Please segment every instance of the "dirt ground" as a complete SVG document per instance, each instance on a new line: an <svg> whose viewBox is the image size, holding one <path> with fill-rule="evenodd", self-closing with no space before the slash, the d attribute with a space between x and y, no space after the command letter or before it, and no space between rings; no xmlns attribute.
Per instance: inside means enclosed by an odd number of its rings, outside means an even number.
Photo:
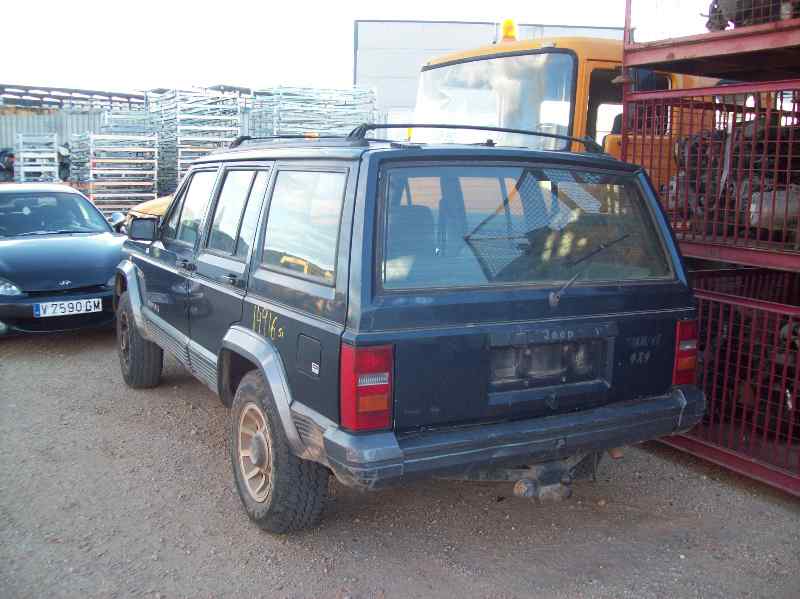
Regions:
<svg viewBox="0 0 800 599"><path fill-rule="evenodd" d="M122 385L111 331L70 335L0 340L0 594L1 598L44 597L353 597L612 597L800 597L800 502L658 445L628 450L623 460L603 462L598 482L576 484L574 498L560 504L541 505L511 496L511 485L431 481L372 494L360 493L333 483L333 498L320 527L296 536L274 538L247 521L235 492L226 449L227 412L212 394L171 360L160 388L136 392Z"/></svg>

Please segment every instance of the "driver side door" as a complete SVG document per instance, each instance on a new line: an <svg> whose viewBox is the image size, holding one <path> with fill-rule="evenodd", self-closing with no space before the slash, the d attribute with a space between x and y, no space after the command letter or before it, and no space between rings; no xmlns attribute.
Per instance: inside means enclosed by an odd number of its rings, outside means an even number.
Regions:
<svg viewBox="0 0 800 599"><path fill-rule="evenodd" d="M148 329L161 346L172 353L188 367L189 315L189 280L194 269L194 254L205 216L217 178L217 168L194 170L182 187L161 225L159 238L147 247L143 254L137 253L133 259L142 274L143 313L148 322Z"/></svg>

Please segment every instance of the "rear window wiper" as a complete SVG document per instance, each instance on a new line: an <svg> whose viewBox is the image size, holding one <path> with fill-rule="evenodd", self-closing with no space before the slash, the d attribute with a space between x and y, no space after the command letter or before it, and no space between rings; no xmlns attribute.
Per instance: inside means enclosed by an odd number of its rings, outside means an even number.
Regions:
<svg viewBox="0 0 800 599"><path fill-rule="evenodd" d="M574 266L589 259L631 236L631 233L625 233L619 237L610 241L602 243L579 258L568 263L567 266Z"/></svg>
<svg viewBox="0 0 800 599"><path fill-rule="evenodd" d="M619 237L607 242L602 243L582 256L568 263L566 265L572 267L592 258L607 249L631 236L631 233L625 233ZM549 304L552 309L558 306L561 298L566 290L573 285L578 278L585 272L586 268L582 268L556 291L549 294Z"/></svg>

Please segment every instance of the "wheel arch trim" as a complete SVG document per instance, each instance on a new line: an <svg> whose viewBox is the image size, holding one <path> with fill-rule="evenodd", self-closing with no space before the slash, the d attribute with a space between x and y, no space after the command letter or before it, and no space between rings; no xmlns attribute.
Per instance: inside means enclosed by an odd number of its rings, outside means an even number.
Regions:
<svg viewBox="0 0 800 599"><path fill-rule="evenodd" d="M147 329L142 310L143 304L140 284L136 267L130 259L123 259L116 267L117 280L115 285L114 302L114 306L115 312L117 307L119 299L122 293L120 286L120 277L124 278L126 287L130 300L131 308L133 313L134 321L141 336L149 340Z"/></svg>
<svg viewBox="0 0 800 599"><path fill-rule="evenodd" d="M299 456L305 452L305 447L295 426L291 412L292 398L285 369L279 353L273 344L251 330L239 325L234 325L228 330L221 343L221 352L228 351L238 355L257 365L270 388L285 433L290 446L294 453ZM217 371L218 387L221 397L224 386L225 368L220 367ZM222 365L222 360L218 358L218 364Z"/></svg>

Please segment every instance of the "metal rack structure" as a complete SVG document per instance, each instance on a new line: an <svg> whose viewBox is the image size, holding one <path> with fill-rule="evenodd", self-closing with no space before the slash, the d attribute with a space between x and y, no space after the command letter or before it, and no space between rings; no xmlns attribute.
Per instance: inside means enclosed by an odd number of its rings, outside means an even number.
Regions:
<svg viewBox="0 0 800 599"><path fill-rule="evenodd" d="M14 168L14 177L17 182L54 182L59 181L58 135L43 135L17 134L15 150L16 162Z"/></svg>
<svg viewBox="0 0 800 599"><path fill-rule="evenodd" d="M239 95L207 91L191 91L170 90L160 93L150 93L150 110L155 116L159 138L159 194L168 194L173 192L193 160L228 145L240 134L242 118L242 108Z"/></svg>
<svg viewBox="0 0 800 599"><path fill-rule="evenodd" d="M672 225L686 256L757 266L793 270L800 265L800 101L800 80L752 83L693 89L634 93L627 94L627 130L623 140L623 154L626 160L645 165L658 188Z"/></svg>
<svg viewBox="0 0 800 599"><path fill-rule="evenodd" d="M623 120L622 157L648 169L685 256L695 259L694 285L699 304L699 343L698 382L706 392L708 409L704 422L688 434L668 439L667 443L800 496L800 60L800 0L718 0L702 25L709 31L670 39L635 40L641 29L632 18L632 4L644 5L655 22L669 21L657 12L669 7L639 0L627 0L623 66L634 81L636 68L710 77L705 87L638 92L626 84Z"/></svg>
<svg viewBox="0 0 800 599"><path fill-rule="evenodd" d="M152 135L156 133L156 122L153 114L147 110L121 110L110 111L108 110L103 112L102 119L101 132L111 134L121 134Z"/></svg>
<svg viewBox="0 0 800 599"><path fill-rule="evenodd" d="M689 434L667 439L670 445L686 450L746 475L779 487L795 495L800 495L800 407L797 402L800 368L800 274L771 270L735 268L695 273L694 280L700 321L698 383L705 392L708 406L705 420Z"/></svg>
<svg viewBox="0 0 800 599"><path fill-rule="evenodd" d="M87 133L73 136L71 160L71 176L81 190L106 214L116 211L126 211L137 203L157 198L158 170L158 136L131 133L101 134Z"/></svg>
<svg viewBox="0 0 800 599"><path fill-rule="evenodd" d="M97 90L22 85L0 83L0 105L50 109L57 108L69 108L87 110L91 109L140 110L144 109L146 100L145 96L140 93L112 92Z"/></svg>
<svg viewBox="0 0 800 599"><path fill-rule="evenodd" d="M342 89L328 88L279 87L252 92L253 96L246 99L247 113L247 134L256 137L275 135L301 135L308 132L314 132L323 135L347 135L356 125L376 121L376 98L373 91L361 88L346 88Z"/></svg>
<svg viewBox="0 0 800 599"><path fill-rule="evenodd" d="M702 15L697 11L681 15L693 23L680 23L692 30L692 34L676 37L663 28L675 24L675 15L681 4L680 0L667 1L656 5L650 0L626 0L626 16L624 41L625 63L627 67L645 67L667 72L676 72L736 81L772 81L798 77L797 53L800 49L800 0L718 0L711 4L710 15ZM647 20L642 23L631 17L636 10Z"/></svg>

